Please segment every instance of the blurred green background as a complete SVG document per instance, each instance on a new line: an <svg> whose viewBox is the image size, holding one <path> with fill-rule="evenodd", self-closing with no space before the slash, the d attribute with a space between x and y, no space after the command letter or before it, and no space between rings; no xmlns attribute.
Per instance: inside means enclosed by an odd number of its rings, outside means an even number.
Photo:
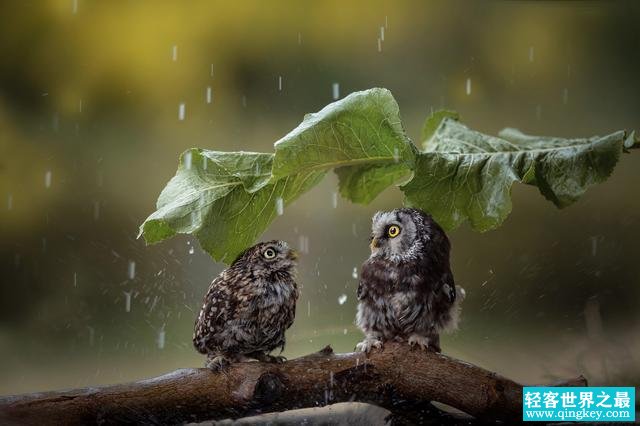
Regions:
<svg viewBox="0 0 640 426"><path fill-rule="evenodd" d="M154 209L156 197L176 170L178 154L187 148L271 151L273 143L296 126L307 112L317 111L337 96L376 86L390 88L399 103L407 133L415 139L428 112L441 107L457 109L469 126L489 134L511 125L528 133L578 137L640 127L640 4L631 2L308 2L118 1L62 0L0 2L0 378L0 394L120 382L156 375L181 367L202 366L203 358L190 347L193 322L209 282L224 266L211 260L192 238L180 237L148 248L136 236L138 226ZM560 211L530 187L514 187L514 211L500 229L480 235L464 227L451 232L454 277L467 291L460 332L443 340L444 351L527 383L549 382L558 377L585 374L593 384L640 385L640 270L638 266L640 152L624 156L608 182L592 188L577 204ZM398 207L402 199L398 189L389 190L367 207L341 200L333 207L336 179L333 174L286 210L263 237L285 239L295 246L308 237L309 249L298 268L302 294L285 353L290 358L332 344L337 351L350 351L362 335L353 325L357 281L352 277L368 254L367 240L371 216L376 210ZM179 117L179 104L185 103L184 120Z"/></svg>

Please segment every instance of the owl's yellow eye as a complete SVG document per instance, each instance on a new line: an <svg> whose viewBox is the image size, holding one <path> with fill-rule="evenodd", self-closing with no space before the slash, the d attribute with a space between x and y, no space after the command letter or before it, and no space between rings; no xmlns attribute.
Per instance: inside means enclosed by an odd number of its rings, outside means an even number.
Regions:
<svg viewBox="0 0 640 426"><path fill-rule="evenodd" d="M271 259L275 258L276 254L275 250L271 248L267 248L264 252L264 257L267 259Z"/></svg>
<svg viewBox="0 0 640 426"><path fill-rule="evenodd" d="M389 237L393 238L399 235L401 230L399 226L395 225L393 225L389 227L387 233Z"/></svg>

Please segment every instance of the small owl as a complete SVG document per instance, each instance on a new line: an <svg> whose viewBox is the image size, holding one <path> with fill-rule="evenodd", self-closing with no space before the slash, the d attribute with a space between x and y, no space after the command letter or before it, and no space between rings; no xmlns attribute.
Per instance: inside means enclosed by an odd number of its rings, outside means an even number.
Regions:
<svg viewBox="0 0 640 426"><path fill-rule="evenodd" d="M283 351L285 344L285 332L292 324L294 320L296 303L299 293L295 279L296 254L284 241L271 241L257 244L244 252L212 282L204 298L204 304L196 321L193 342L196 349L207 356L206 366L216 371L232 362L237 362L255 359L265 362L283 362L283 357L268 355L271 351L278 347Z"/></svg>
<svg viewBox="0 0 640 426"><path fill-rule="evenodd" d="M456 329L459 312L459 303L464 296L464 290L459 287L457 293L449 261L450 243L443 229L427 214L420 210L411 208L402 208L387 212L377 212L372 219L371 255L362 265L357 297L359 301L355 322L365 335L365 339L356 346L356 350L368 352L374 347L381 348L384 342L392 340L406 342L415 348L439 350L439 332Z"/></svg>

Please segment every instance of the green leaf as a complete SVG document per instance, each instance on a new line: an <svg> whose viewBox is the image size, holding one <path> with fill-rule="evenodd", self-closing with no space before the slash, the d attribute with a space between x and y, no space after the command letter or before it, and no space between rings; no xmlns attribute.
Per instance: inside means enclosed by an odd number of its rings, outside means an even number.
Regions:
<svg viewBox="0 0 640 426"><path fill-rule="evenodd" d="M458 113L454 111L448 110L437 110L439 111L432 112L428 118L424 122L421 134L421 137L423 149L426 149L427 145L432 137L436 132L438 128L446 118L449 118L457 121L460 118Z"/></svg>
<svg viewBox="0 0 640 426"><path fill-rule="evenodd" d="M409 169L413 165L415 148L405 134L399 115L399 107L389 90L376 88L360 92L353 93L339 101L330 104L317 113L307 114L299 126L275 143L275 155L273 173L274 179L308 170L325 170L338 167L363 165L369 169L372 164L404 163Z"/></svg>
<svg viewBox="0 0 640 426"><path fill-rule="evenodd" d="M505 129L498 138L490 136L471 130L459 122L445 118L431 137L424 151L418 155L412 181L402 187L407 204L418 207L430 212L443 227L451 229L468 220L474 229L484 231L495 228L502 223L512 209L510 193L513 182L522 182L537 186L542 194L560 208L576 201L586 190L588 186L605 180L610 174L619 158L626 135L623 130L603 137L594 137L586 139L568 139L525 135L515 129Z"/></svg>
<svg viewBox="0 0 640 426"><path fill-rule="evenodd" d="M353 166L341 167L335 170L339 180L339 189L341 196L350 200L355 203L367 204L374 199L389 186L402 183L408 180L412 175L412 170L404 163L391 163L389 164L375 164L363 166Z"/></svg>
<svg viewBox="0 0 640 426"><path fill-rule="evenodd" d="M238 152L225 153L198 149L186 150L181 157L177 174L170 181L160 195L156 212L149 216L139 230L149 244L158 242L179 233L196 235L204 249L215 259L230 262L243 250L252 244L276 216L278 199L282 199L283 207L313 186L322 178L324 172L309 171L271 182L271 170L274 154Z"/></svg>
<svg viewBox="0 0 640 426"><path fill-rule="evenodd" d="M514 129L504 129L496 138L469 129L458 121L458 114L452 111L436 111L425 122L422 132L423 151L419 151L407 137L401 124L398 105L387 89L372 89L354 93L314 114L308 114L300 125L275 144L275 153L225 152L191 149L182 154L177 172L159 196L156 211L140 226L140 233L150 245L179 233L196 235L205 250L215 259L229 263L240 253L255 242L283 208L319 182L329 169L334 169L338 176L340 195L356 203L368 203L388 187L401 184L407 203L428 211L446 228L451 229L466 221L475 229L482 231L498 227L511 211L510 190L515 181L537 186L542 194L559 207L569 205L580 197L589 185L606 180L622 152L640 146L633 133L628 136L622 131L607 136L584 139L567 139L526 135Z"/></svg>

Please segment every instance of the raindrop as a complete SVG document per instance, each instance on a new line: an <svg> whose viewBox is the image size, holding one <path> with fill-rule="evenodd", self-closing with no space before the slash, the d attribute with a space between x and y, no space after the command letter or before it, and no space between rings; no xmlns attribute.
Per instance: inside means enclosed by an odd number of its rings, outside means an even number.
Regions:
<svg viewBox="0 0 640 426"><path fill-rule="evenodd" d="M529 48L529 55L528 53L529 58L529 62L534 62L534 48L535 47L531 46Z"/></svg>
<svg viewBox="0 0 640 426"><path fill-rule="evenodd" d="M352 233L354 237L357 237L357 230L356 223L352 223Z"/></svg>
<svg viewBox="0 0 640 426"><path fill-rule="evenodd" d="M78 111L80 113L82 113L83 107L83 103L82 99L79 100Z"/></svg>
<svg viewBox="0 0 640 426"><path fill-rule="evenodd" d="M278 79L278 90L281 91L282 91L282 76L279 76Z"/></svg>
<svg viewBox="0 0 640 426"><path fill-rule="evenodd" d="M12 194L8 194L7 201L7 208L8 210L12 210L13 206L13 198Z"/></svg>
<svg viewBox="0 0 640 426"><path fill-rule="evenodd" d="M400 158L399 149L396 147L394 147L394 155L393 153L394 162L398 163Z"/></svg>
<svg viewBox="0 0 640 426"><path fill-rule="evenodd" d="M277 214L280 216L282 216L284 212L284 202L282 198L281 197L277 197L275 201Z"/></svg>
<svg viewBox="0 0 640 426"><path fill-rule="evenodd" d="M471 94L471 88L472 90L471 83L471 78L467 78L466 81L466 94L469 95Z"/></svg>
<svg viewBox="0 0 640 426"><path fill-rule="evenodd" d="M136 262L130 260L128 263L128 277L131 281L132 280L135 278L136 272Z"/></svg>
<svg viewBox="0 0 640 426"><path fill-rule="evenodd" d="M380 29L380 40L383 41L385 40L385 30L384 26L381 26Z"/></svg>
<svg viewBox="0 0 640 426"><path fill-rule="evenodd" d="M190 151L188 151L184 153L183 160L184 165L187 170L190 170L192 165L192 152Z"/></svg>
<svg viewBox="0 0 640 426"><path fill-rule="evenodd" d="M185 119L185 104L184 102L179 104L178 118L181 122L182 121Z"/></svg>
<svg viewBox="0 0 640 426"><path fill-rule="evenodd" d="M333 99L335 100L339 99L340 95L340 86L338 82L332 84L332 91Z"/></svg>
<svg viewBox="0 0 640 426"><path fill-rule="evenodd" d="M591 253L593 257L595 257L597 253L598 237L596 236L592 236L590 237L591 241Z"/></svg>
<svg viewBox="0 0 640 426"><path fill-rule="evenodd" d="M309 239L308 237L304 235L300 235L299 238L299 252L307 254L309 251Z"/></svg>
<svg viewBox="0 0 640 426"><path fill-rule="evenodd" d="M298 33L298 44L301 45L302 45L302 35L299 31Z"/></svg>
<svg viewBox="0 0 640 426"><path fill-rule="evenodd" d="M378 52L382 52L382 41L379 37L377 41Z"/></svg>
<svg viewBox="0 0 640 426"><path fill-rule="evenodd" d="M76 287L77 287L77 272L74 272L73 277L73 286Z"/></svg>
<svg viewBox="0 0 640 426"><path fill-rule="evenodd" d="M334 209L337 208L338 204L338 194L337 192L333 192L332 195L332 206Z"/></svg>
<svg viewBox="0 0 640 426"><path fill-rule="evenodd" d="M72 14L77 14L78 10L78 0L72 0Z"/></svg>
<svg viewBox="0 0 640 426"><path fill-rule="evenodd" d="M52 173L49 169L49 171L46 171L44 180L45 188L49 188L51 187L52 179Z"/></svg>
<svg viewBox="0 0 640 426"><path fill-rule="evenodd" d="M346 328L344 329L343 330L343 334L346 335L347 335L348 331Z"/></svg>
<svg viewBox="0 0 640 426"><path fill-rule="evenodd" d="M346 294L343 294L338 297L338 303L341 305L345 304L348 298Z"/></svg>
<svg viewBox="0 0 640 426"><path fill-rule="evenodd" d="M358 274L357 267L354 267L352 273L352 277L353 279L357 279L358 278Z"/></svg>
<svg viewBox="0 0 640 426"><path fill-rule="evenodd" d="M193 255L195 251L193 246L191 246L188 251L190 255Z"/></svg>
<svg viewBox="0 0 640 426"><path fill-rule="evenodd" d="M247 99L246 95L243 95L242 98L242 105L245 109L247 106Z"/></svg>
<svg viewBox="0 0 640 426"><path fill-rule="evenodd" d="M206 88L206 102L207 104L211 104L213 99L213 94L211 85Z"/></svg>
<svg viewBox="0 0 640 426"><path fill-rule="evenodd" d="M207 159L204 155L202 158L203 162L203 170L207 170L207 163L208 165Z"/></svg>
<svg viewBox="0 0 640 426"><path fill-rule="evenodd" d="M177 45L173 45L172 48L172 61L176 62L178 58L178 47Z"/></svg>
<svg viewBox="0 0 640 426"><path fill-rule="evenodd" d="M131 310L131 299L132 291L128 292L123 292L125 296L125 312L130 312Z"/></svg>
<svg viewBox="0 0 640 426"><path fill-rule="evenodd" d="M564 88L563 93L563 104L568 104L569 93L568 88Z"/></svg>
<svg viewBox="0 0 640 426"><path fill-rule="evenodd" d="M310 299L307 303L307 316L310 317L311 315L311 304Z"/></svg>
<svg viewBox="0 0 640 426"><path fill-rule="evenodd" d="M541 119L542 109L541 105L537 105L536 108L536 116L537 120L539 120Z"/></svg>
<svg viewBox="0 0 640 426"><path fill-rule="evenodd" d="M163 349L165 345L165 334L164 325L158 332L157 341L157 345L158 349Z"/></svg>

